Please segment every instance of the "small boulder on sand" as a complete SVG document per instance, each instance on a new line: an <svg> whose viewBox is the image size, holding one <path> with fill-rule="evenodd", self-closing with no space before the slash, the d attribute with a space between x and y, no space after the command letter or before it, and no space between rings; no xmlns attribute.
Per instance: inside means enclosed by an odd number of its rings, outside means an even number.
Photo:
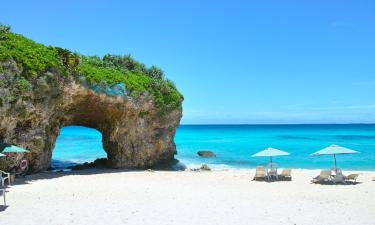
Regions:
<svg viewBox="0 0 375 225"><path fill-rule="evenodd" d="M211 171L211 167L210 169L209 166L205 164L203 164L200 168L200 170L205 171Z"/></svg>
<svg viewBox="0 0 375 225"><path fill-rule="evenodd" d="M211 171L211 167L210 169L209 166L207 164L203 164L202 166L198 168L193 168L189 170L192 171L199 172L204 171Z"/></svg>

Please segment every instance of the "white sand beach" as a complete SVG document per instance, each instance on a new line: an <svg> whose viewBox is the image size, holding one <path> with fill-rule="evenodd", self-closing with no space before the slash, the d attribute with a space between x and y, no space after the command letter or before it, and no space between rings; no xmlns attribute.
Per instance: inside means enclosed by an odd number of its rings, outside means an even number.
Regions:
<svg viewBox="0 0 375 225"><path fill-rule="evenodd" d="M310 225L315 224L326 225L350 224L375 225L375 182L370 179L375 176L375 172L360 172L359 185L328 185L310 184L311 178L320 172L316 170L293 170L293 181L289 182L285 181L269 183L252 181L254 170L200 172L134 171L91 170L70 173L45 173L28 176L26 180L18 180L18 184L9 187L7 194L8 207L0 213L1 224L12 225L48 225L87 224L96 225L137 224L141 225L196 224L202 225L215 224L244 224L271 225L284 224Z"/></svg>

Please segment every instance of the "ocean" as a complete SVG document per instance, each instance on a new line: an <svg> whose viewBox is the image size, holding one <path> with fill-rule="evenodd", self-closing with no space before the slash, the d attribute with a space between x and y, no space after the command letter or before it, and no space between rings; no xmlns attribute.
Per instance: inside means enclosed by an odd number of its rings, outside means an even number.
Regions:
<svg viewBox="0 0 375 225"><path fill-rule="evenodd" d="M176 157L180 162L190 168L198 167L203 164L207 164L214 170L229 169L245 169L267 164L268 158L251 157L251 155L268 147L274 147L289 152L290 156L275 157L274 161L281 167L312 169L319 169L330 168L334 165L332 156L310 156L310 154L332 144L338 145L359 151L361 154L343 155L337 156L338 167L344 170L375 170L375 125L361 124L352 124L348 125L181 125L177 130L175 140L178 153ZM101 134L98 130L77 126L67 126L62 129L53 152L53 167L62 168L74 164L93 160L107 156L102 147ZM196 152L203 149L213 151L217 157L213 158L200 158Z"/></svg>

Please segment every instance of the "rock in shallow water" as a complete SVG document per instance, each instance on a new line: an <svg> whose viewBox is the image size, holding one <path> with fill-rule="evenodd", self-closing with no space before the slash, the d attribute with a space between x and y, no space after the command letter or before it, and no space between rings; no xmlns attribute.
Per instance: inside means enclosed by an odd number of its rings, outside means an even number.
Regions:
<svg viewBox="0 0 375 225"><path fill-rule="evenodd" d="M205 150L201 150L203 151L198 151L197 154L201 157L208 157L206 158L211 157L216 157L215 153L211 151Z"/></svg>

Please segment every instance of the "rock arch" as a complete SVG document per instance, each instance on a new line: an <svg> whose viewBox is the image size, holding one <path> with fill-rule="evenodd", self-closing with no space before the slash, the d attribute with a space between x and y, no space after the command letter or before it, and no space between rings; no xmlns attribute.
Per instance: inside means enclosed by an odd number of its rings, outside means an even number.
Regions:
<svg viewBox="0 0 375 225"><path fill-rule="evenodd" d="M165 115L161 115L153 103L152 98L146 94L133 98L123 95L112 96L88 86L74 78L65 76L56 72L47 72L42 79L35 79L33 91L25 93L14 93L12 78L21 72L13 61L2 66L7 68L0 79L9 84L6 88L0 90L1 103L0 108L0 142L9 143L30 149L31 153L25 155L30 161L30 172L35 172L47 169L50 165L54 144L61 128L70 125L79 125L93 128L98 130L102 133L103 141L103 147L108 156L108 165L113 168L146 168L173 159L176 149L174 141L175 129L179 124L182 114L181 107ZM2 156L0 168L9 167L15 160Z"/></svg>
<svg viewBox="0 0 375 225"><path fill-rule="evenodd" d="M73 125L75 126L66 126L60 129L60 133L56 139L55 145L52 151L52 158L51 169L61 169L67 167L77 169L85 168L94 166L100 168L106 165L107 159L107 153L104 151L102 141L102 136L101 132L95 129L83 126Z"/></svg>

